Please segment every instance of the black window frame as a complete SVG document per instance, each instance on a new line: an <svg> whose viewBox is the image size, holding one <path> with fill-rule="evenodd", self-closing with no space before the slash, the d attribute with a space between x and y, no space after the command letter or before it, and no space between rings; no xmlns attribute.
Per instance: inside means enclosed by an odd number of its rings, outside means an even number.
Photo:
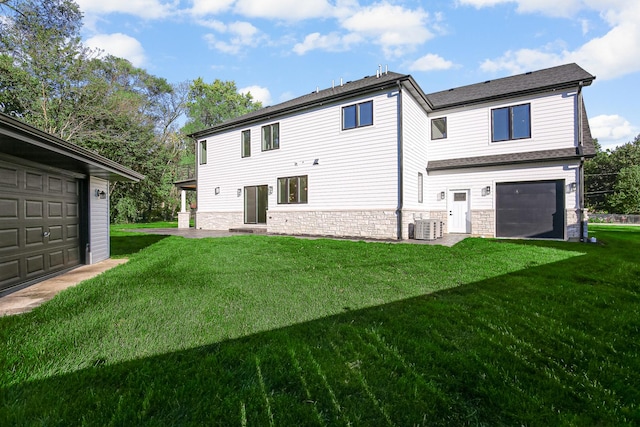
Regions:
<svg viewBox="0 0 640 427"><path fill-rule="evenodd" d="M435 140L446 139L447 137L448 132L447 125L447 117L442 117L438 118L435 118L431 119L431 140ZM435 124L435 123L441 121L444 123L444 132L440 132L443 136L438 137L434 137L434 125L438 131L440 130Z"/></svg>
<svg viewBox="0 0 640 427"><path fill-rule="evenodd" d="M245 130L241 132L241 156L242 158L251 157L251 130ZM245 135L248 135L248 142L245 136Z"/></svg>
<svg viewBox="0 0 640 427"><path fill-rule="evenodd" d="M207 164L207 140L203 140L199 142L199 165L203 165Z"/></svg>
<svg viewBox="0 0 640 427"><path fill-rule="evenodd" d="M277 204L308 204L308 175L299 175L301 176L281 177L277 179ZM294 199L291 198L292 194L290 189L292 184L296 185L297 191ZM302 180L304 180L304 187L302 184Z"/></svg>
<svg viewBox="0 0 640 427"><path fill-rule="evenodd" d="M355 129L363 127L373 126L374 122L373 100L371 100L362 102L345 106L342 107L342 130L348 130ZM355 113L354 122L353 126L346 126L346 118L345 111L353 109ZM363 122L361 113L363 105L370 105L370 120Z"/></svg>
<svg viewBox="0 0 640 427"><path fill-rule="evenodd" d="M532 134L531 117L531 104L528 103L521 104L497 108L491 110L491 142L499 142L517 140L526 139L530 139ZM526 106L527 108L527 127L528 133L524 136L517 136L514 128L514 110ZM496 113L507 110L507 123L508 135L504 138L496 138ZM506 124L502 123L503 127Z"/></svg>
<svg viewBox="0 0 640 427"><path fill-rule="evenodd" d="M279 149L280 133L279 122L275 122L277 123L273 123L266 125L262 126L261 131L261 147L262 151L270 151ZM265 141L265 131L268 127L269 130L270 140L269 142ZM274 142L274 129L277 129L277 137Z"/></svg>

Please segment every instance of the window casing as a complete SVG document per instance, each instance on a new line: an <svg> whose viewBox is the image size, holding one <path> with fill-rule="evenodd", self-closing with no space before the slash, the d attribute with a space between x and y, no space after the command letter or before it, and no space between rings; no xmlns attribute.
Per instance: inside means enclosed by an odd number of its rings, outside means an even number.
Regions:
<svg viewBox="0 0 640 427"><path fill-rule="evenodd" d="M308 178L305 174L305 176L278 178L278 204L306 204L308 201Z"/></svg>
<svg viewBox="0 0 640 427"><path fill-rule="evenodd" d="M243 158L252 156L251 155L251 132L250 130L246 130L241 132L241 157Z"/></svg>
<svg viewBox="0 0 640 427"><path fill-rule="evenodd" d="M492 136L492 142L531 138L531 125L530 104L523 104L519 105L511 106L491 110Z"/></svg>
<svg viewBox="0 0 640 427"><path fill-rule="evenodd" d="M268 125L262 127L262 151L267 151L272 150L279 149L279 123L276 123Z"/></svg>
<svg viewBox="0 0 640 427"><path fill-rule="evenodd" d="M373 101L369 101L365 102L342 107L342 129L344 130L367 126L373 125Z"/></svg>
<svg viewBox="0 0 640 427"><path fill-rule="evenodd" d="M203 165L207 163L207 142L205 139L204 141L200 141L199 146L199 164Z"/></svg>
<svg viewBox="0 0 640 427"><path fill-rule="evenodd" d="M436 118L431 120L431 140L443 139L447 138L447 120L445 116L441 118Z"/></svg>
<svg viewBox="0 0 640 427"><path fill-rule="evenodd" d="M418 173L418 203L423 203L423 175L422 173Z"/></svg>

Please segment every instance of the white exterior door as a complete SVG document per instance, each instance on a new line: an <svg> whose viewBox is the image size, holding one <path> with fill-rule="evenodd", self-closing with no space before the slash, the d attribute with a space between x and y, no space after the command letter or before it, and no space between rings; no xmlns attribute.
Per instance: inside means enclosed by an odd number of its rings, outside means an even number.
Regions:
<svg viewBox="0 0 640 427"><path fill-rule="evenodd" d="M448 213L448 233L470 233L469 200L470 190L449 190L448 205L449 210Z"/></svg>

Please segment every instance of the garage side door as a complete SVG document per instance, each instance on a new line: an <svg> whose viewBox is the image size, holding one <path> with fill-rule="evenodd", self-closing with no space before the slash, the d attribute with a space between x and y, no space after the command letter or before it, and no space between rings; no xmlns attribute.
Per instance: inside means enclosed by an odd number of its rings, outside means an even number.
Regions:
<svg viewBox="0 0 640 427"><path fill-rule="evenodd" d="M0 161L0 292L15 286L80 264L80 252L79 183L77 179L21 165Z"/></svg>
<svg viewBox="0 0 640 427"><path fill-rule="evenodd" d="M564 239L565 219L565 207L564 180L545 181L502 183L496 184L496 237L538 238Z"/></svg>

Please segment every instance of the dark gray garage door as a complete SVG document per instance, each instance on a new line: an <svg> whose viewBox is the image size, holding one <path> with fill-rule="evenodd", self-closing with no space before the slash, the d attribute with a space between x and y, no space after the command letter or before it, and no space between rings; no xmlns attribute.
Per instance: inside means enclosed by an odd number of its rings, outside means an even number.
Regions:
<svg viewBox="0 0 640 427"><path fill-rule="evenodd" d="M496 237L515 237L564 239L565 215L564 180L503 183L496 184Z"/></svg>
<svg viewBox="0 0 640 427"><path fill-rule="evenodd" d="M0 161L0 291L34 280L38 278L80 264L80 252L79 183L77 179L21 165Z"/></svg>

